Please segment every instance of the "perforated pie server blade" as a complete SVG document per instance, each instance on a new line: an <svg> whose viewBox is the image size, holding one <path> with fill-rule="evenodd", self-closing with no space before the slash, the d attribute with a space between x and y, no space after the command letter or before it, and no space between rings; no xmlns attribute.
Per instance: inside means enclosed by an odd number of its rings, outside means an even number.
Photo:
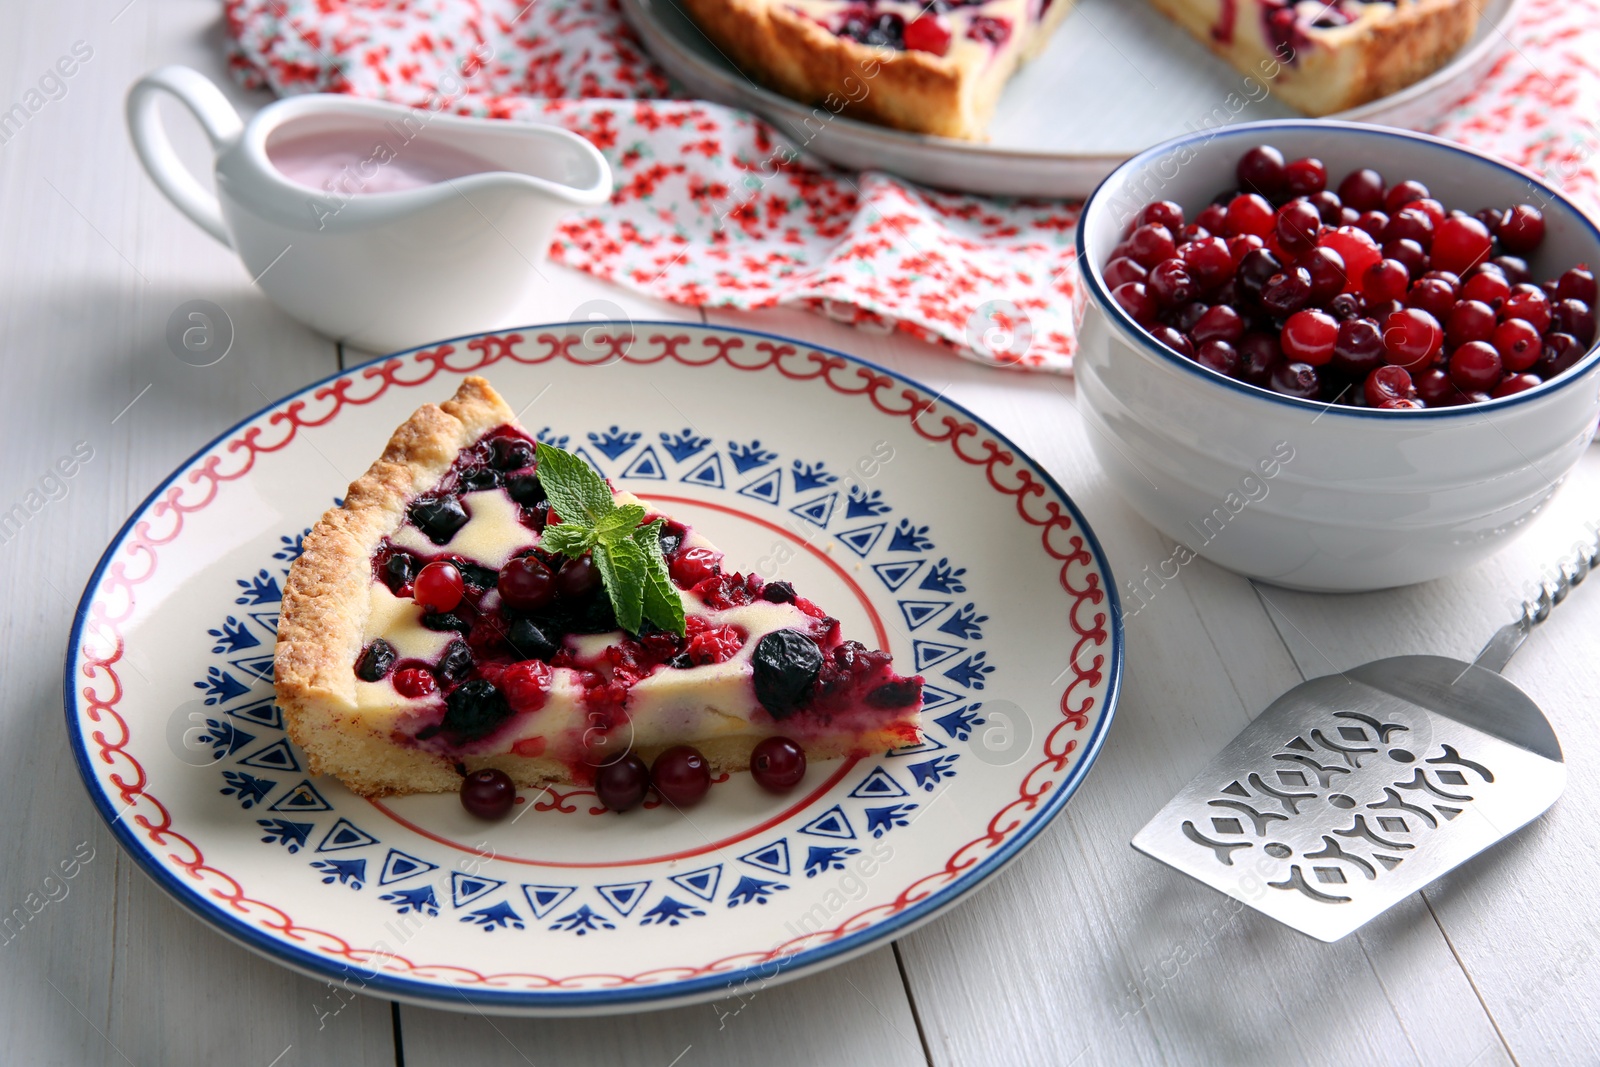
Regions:
<svg viewBox="0 0 1600 1067"><path fill-rule="evenodd" d="M1436 878L1532 821L1551 806L1565 788L1567 774L1557 736L1536 703L1499 673L1535 625L1600 563L1599 546L1583 555L1524 607L1522 618L1498 631L1472 664L1437 656L1407 656L1378 661L1297 685L1267 708L1133 838L1133 847L1304 933L1335 942Z"/></svg>

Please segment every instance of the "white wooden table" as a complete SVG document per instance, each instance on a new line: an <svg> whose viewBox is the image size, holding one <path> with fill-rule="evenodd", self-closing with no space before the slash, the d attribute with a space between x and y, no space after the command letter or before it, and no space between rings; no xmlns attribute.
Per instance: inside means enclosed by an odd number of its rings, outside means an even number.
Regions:
<svg viewBox="0 0 1600 1067"><path fill-rule="evenodd" d="M1600 448L1519 543L1469 573L1403 591L1333 598L1262 588L1199 561L1129 624L1126 686L1113 732L1088 783L1032 850L985 892L941 921L855 962L737 1003L591 1021L521 1021L416 1009L360 997L342 1007L326 987L253 956L186 915L123 857L86 799L62 732L61 662L73 606L99 552L133 507L196 447L259 406L366 354L340 350L269 307L236 259L171 209L140 171L123 129L122 94L137 76L160 63L186 62L222 81L220 11L207 0L102 0L9 6L0 17L0 110L20 99L79 40L94 56L0 146L0 457L0 512L28 499L57 458L86 441L94 457L0 549L0 814L0 914L38 909L26 924L0 934L0 1062L23 1064L433 1065L976 1064L1594 1064L1600 1056L1600 721L1600 589L1583 589L1522 652L1508 673L1551 713L1572 771L1566 796L1538 823L1335 946L1310 941L1133 852L1127 841L1145 820L1259 710L1296 681L1381 656L1415 651L1468 656L1507 615L1514 591L1552 565L1600 513ZM1173 550L1119 500L1091 458L1071 381L979 369L909 340L857 333L808 314L708 315L708 320L793 334L889 364L978 412L1048 467L1082 506L1120 574L1134 574ZM201 370L175 359L163 336L172 309L197 297L222 305L238 331L232 353ZM583 300L610 299L635 317L695 318L549 266L549 286L527 296L526 322L565 320ZM191 129L183 147L198 162L200 137ZM76 852L75 878L51 878ZM243 110L264 103L229 88Z"/></svg>

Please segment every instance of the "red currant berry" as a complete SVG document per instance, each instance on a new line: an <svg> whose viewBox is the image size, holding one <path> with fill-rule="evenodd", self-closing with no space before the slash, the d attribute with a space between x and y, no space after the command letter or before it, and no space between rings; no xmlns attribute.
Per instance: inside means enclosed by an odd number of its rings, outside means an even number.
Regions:
<svg viewBox="0 0 1600 1067"><path fill-rule="evenodd" d="M512 608L520 610L537 610L546 606L554 600L556 594L554 577L548 567L535 556L529 555L512 559L500 570L497 581L497 587L503 601Z"/></svg>
<svg viewBox="0 0 1600 1067"><path fill-rule="evenodd" d="M598 798L605 807L614 812L624 812L636 807L644 801L650 784L650 772L644 761L637 754L627 753L600 766L595 773L595 787Z"/></svg>
<svg viewBox="0 0 1600 1067"><path fill-rule="evenodd" d="M1486 227L1476 219L1466 218L1448 218L1437 225L1431 249L1432 262L1436 268L1462 274L1477 264L1486 260L1492 251L1493 239Z"/></svg>
<svg viewBox="0 0 1600 1067"><path fill-rule="evenodd" d="M907 50L923 52L938 56L946 55L953 40L949 19L931 12L919 16L906 23L904 29L904 45Z"/></svg>
<svg viewBox="0 0 1600 1067"><path fill-rule="evenodd" d="M418 573L414 582L414 600L427 613L443 613L453 611L461 602L465 595L465 586L461 571L452 563L440 560L428 564Z"/></svg>
<svg viewBox="0 0 1600 1067"><path fill-rule="evenodd" d="M1532 205L1522 204L1514 207L1504 216L1498 229L1497 235L1508 253L1521 257L1529 255L1539 247L1545 235L1545 220L1540 210Z"/></svg>
<svg viewBox="0 0 1600 1067"><path fill-rule="evenodd" d="M1389 315L1383 325L1383 340L1389 363L1409 369L1421 367L1438 353L1443 344L1443 331L1435 317L1422 309L1408 308Z"/></svg>
<svg viewBox="0 0 1600 1067"><path fill-rule="evenodd" d="M1499 383L1504 373L1501 356L1494 346L1481 341L1474 341L1463 345L1450 356L1449 373L1452 380L1462 391L1469 392L1489 390Z"/></svg>
<svg viewBox="0 0 1600 1067"><path fill-rule="evenodd" d="M516 788L509 776L503 771L495 768L486 768L467 775L463 780L460 789L461 803L468 812L480 818L491 820L503 819L514 807L516 796Z"/></svg>
<svg viewBox="0 0 1600 1067"><path fill-rule="evenodd" d="M1530 323L1521 319L1509 319L1499 324L1492 334L1492 347L1496 350L1506 369L1512 372L1520 372L1531 368L1543 354L1543 340L1538 330ZM1487 388L1484 384L1474 388Z"/></svg>
<svg viewBox="0 0 1600 1067"><path fill-rule="evenodd" d="M549 665L539 660L525 660L511 665L503 672L498 686L505 694L508 702L514 711L528 713L537 711L546 705L551 686L552 671Z"/></svg>
<svg viewBox="0 0 1600 1067"><path fill-rule="evenodd" d="M1375 211L1382 208L1386 189L1384 180L1379 172L1365 168L1354 171L1345 177L1338 187L1338 194L1343 203L1361 212Z"/></svg>
<svg viewBox="0 0 1600 1067"><path fill-rule="evenodd" d="M807 765L806 755L802 747L786 737L776 736L764 739L756 745L751 755L750 768L755 781L767 791L775 793L785 793L793 789L805 776Z"/></svg>
<svg viewBox="0 0 1600 1067"><path fill-rule="evenodd" d="M679 808L691 807L704 797L710 786L710 768L703 755L693 747L680 745L668 749L656 757L651 772L652 784L663 799Z"/></svg>
<svg viewBox="0 0 1600 1067"><path fill-rule="evenodd" d="M695 547L681 549L669 559L669 573L674 582L685 588L691 587L721 572L721 555L711 550Z"/></svg>
<svg viewBox="0 0 1600 1067"><path fill-rule="evenodd" d="M1319 367L1332 359L1339 334L1339 323L1330 315L1320 310L1308 309L1297 312L1288 319L1280 335L1280 343L1286 359Z"/></svg>
<svg viewBox="0 0 1600 1067"><path fill-rule="evenodd" d="M437 683L431 671L421 668L408 668L396 672L391 679L395 688L402 696L413 699L418 699L429 695L436 691Z"/></svg>

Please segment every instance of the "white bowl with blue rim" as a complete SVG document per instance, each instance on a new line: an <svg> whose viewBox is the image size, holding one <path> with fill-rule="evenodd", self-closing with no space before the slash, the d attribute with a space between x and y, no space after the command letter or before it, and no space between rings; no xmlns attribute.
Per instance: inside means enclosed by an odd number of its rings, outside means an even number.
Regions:
<svg viewBox="0 0 1600 1067"><path fill-rule="evenodd" d="M1235 162L1251 146L1271 143L1288 157L1322 158L1333 182L1355 168L1374 167L1390 181L1420 179L1445 206L1469 210L1527 202L1542 207L1548 234L1529 262L1536 280L1552 277L1581 262L1600 267L1600 230L1559 191L1530 173L1450 142L1410 132L1328 121L1279 121L1246 124L1171 140L1139 154L1110 175L1085 204L1077 240L1086 300L1075 367L1093 449L1116 488L1141 515L1180 546L1172 556L1124 579L1139 605L1177 575L1192 553L1247 576L1283 586L1318 591L1361 591L1423 582L1472 566L1508 543L1541 511L1592 440L1600 412L1600 357L1594 349L1566 373L1532 390L1477 405L1419 410L1354 408L1292 398L1218 374L1153 341L1112 299L1102 271L1133 213L1153 199L1175 200L1191 216L1235 183Z"/></svg>

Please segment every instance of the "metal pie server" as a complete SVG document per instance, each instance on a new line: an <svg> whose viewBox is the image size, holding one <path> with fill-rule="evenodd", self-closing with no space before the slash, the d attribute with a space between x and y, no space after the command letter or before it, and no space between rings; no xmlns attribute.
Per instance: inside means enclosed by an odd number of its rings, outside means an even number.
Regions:
<svg viewBox="0 0 1600 1067"><path fill-rule="evenodd" d="M1297 685L1267 708L1133 838L1133 847L1302 932L1327 942L1337 941L1449 870L1532 821L1555 803L1568 778L1558 738L1537 705L1500 673L1531 631L1600 563L1597 543L1523 605L1522 617L1498 631L1471 664L1436 656L1404 656L1375 662Z"/></svg>

